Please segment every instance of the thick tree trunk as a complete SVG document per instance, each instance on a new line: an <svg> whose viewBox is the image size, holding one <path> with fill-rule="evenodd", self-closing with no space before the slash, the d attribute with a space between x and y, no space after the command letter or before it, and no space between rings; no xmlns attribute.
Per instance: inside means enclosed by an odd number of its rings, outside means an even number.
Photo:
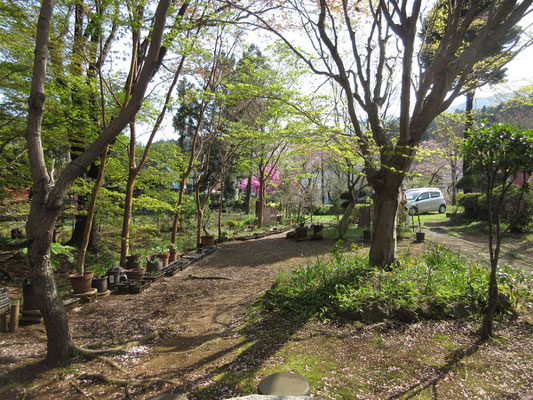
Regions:
<svg viewBox="0 0 533 400"><path fill-rule="evenodd" d="M69 359L71 344L71 337L66 313L56 287L51 266L50 251L53 230L61 208L64 196L51 198L50 194L54 186L53 176L47 174L41 139L41 128L45 99L44 84L45 84L50 21L52 17L53 0L43 0L38 21L34 63L31 92L29 100L29 113L26 134L30 163L33 181L33 194L29 216L26 226L28 242L28 259L33 283L35 287L40 310L43 316L48 338L47 347L47 362L54 365Z"/></svg>
<svg viewBox="0 0 533 400"><path fill-rule="evenodd" d="M397 263L397 237L396 233L397 217L397 213L400 200L399 186L391 185L383 185L374 189L375 192L373 210L372 240L369 257L369 261L371 265L383 267Z"/></svg>
<svg viewBox="0 0 533 400"><path fill-rule="evenodd" d="M28 257L33 283L41 312L43 316L48 339L47 346L47 361L51 364L57 364L68 359L70 353L71 339L67 316L56 286L51 265L50 247L52 239L52 232L60 207L51 209L43 203L48 194L44 186L40 191L34 189L34 196L32 202L30 214L26 228L28 240Z"/></svg>
<svg viewBox="0 0 533 400"><path fill-rule="evenodd" d="M32 85L29 101L29 114L26 135L34 192L29 217L26 225L28 240L28 259L48 337L47 360L53 364L65 361L69 358L71 347L71 338L68 325L68 320L54 281L50 261L50 249L53 229L68 189L76 178L88 168L134 117L143 103L147 86L159 64L158 60L167 13L170 6L170 0L160 0L157 7L151 42L146 63L141 72L139 80L129 103L123 108L112 122L74 163L69 163L63 170L58 180L54 182L53 175L47 172L41 138L41 128L45 97L44 86L46 78L46 71L50 23L52 16L53 0L43 0L37 28Z"/></svg>

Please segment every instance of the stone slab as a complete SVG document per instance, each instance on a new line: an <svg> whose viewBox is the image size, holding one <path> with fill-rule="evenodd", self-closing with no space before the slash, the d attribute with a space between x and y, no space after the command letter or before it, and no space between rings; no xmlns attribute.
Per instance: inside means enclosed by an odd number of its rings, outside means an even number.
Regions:
<svg viewBox="0 0 533 400"><path fill-rule="evenodd" d="M310 387L306 378L297 374L289 372L278 372L268 376L261 381L258 386L258 393L268 395L295 395L297 396L310 394Z"/></svg>

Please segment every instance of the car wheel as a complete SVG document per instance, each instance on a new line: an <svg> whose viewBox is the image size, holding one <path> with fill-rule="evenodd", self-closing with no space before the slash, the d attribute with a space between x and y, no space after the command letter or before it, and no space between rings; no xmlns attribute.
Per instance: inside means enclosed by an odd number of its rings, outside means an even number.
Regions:
<svg viewBox="0 0 533 400"><path fill-rule="evenodd" d="M446 208L446 207L443 203L439 208L439 213L443 214L444 212L445 214Z"/></svg>
<svg viewBox="0 0 533 400"><path fill-rule="evenodd" d="M409 215L413 216L417 214L417 208L415 207L411 207L409 210Z"/></svg>

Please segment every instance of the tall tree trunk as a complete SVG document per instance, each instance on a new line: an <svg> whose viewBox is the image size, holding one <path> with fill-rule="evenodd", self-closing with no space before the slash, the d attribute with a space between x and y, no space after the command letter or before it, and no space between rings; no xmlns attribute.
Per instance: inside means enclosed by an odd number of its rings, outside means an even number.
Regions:
<svg viewBox="0 0 533 400"><path fill-rule="evenodd" d="M178 227L181 221L181 207L183 203L184 196L185 190L185 178L184 180L182 176L180 187L178 200L176 208L176 212L173 221L171 237L171 241L172 243L176 243L177 237Z"/></svg>
<svg viewBox="0 0 533 400"><path fill-rule="evenodd" d="M224 183L225 180L224 175L221 180L219 207L218 220L218 238L219 242L222 236L222 225L221 221L223 209L224 193L225 186Z"/></svg>
<svg viewBox="0 0 533 400"><path fill-rule="evenodd" d="M339 223L339 228L338 226L339 234L339 238L342 238L346 232L348 228L349 219L352 214L356 204L356 201L353 199L351 199Z"/></svg>
<svg viewBox="0 0 533 400"><path fill-rule="evenodd" d="M257 210L257 216L258 220L257 225L260 229L263 225L264 206L265 196L265 192L266 180L264 170L260 170L258 180L259 178L259 183L258 204L256 208Z"/></svg>
<svg viewBox="0 0 533 400"><path fill-rule="evenodd" d="M244 206L244 213L248 215L249 214L250 214L251 201L252 189L252 175L248 175L248 182L246 188Z"/></svg>
<svg viewBox="0 0 533 400"><path fill-rule="evenodd" d="M323 153L321 153L321 167L320 171L321 185L321 196L322 204L325 204L326 202L325 179L324 166Z"/></svg>
<svg viewBox="0 0 533 400"><path fill-rule="evenodd" d="M199 247L201 243L201 239L202 233L201 235L204 212L204 211L201 204L200 197L199 189L196 190L196 194L197 218L197 226L196 233L197 243L197 247Z"/></svg>
<svg viewBox="0 0 533 400"><path fill-rule="evenodd" d="M108 146L102 155L98 176L96 181L94 184L91 196L91 200L88 209L86 218L87 220L81 245L79 249L77 264L78 273L84 274L85 268L85 259L92 231L96 207L96 202L99 190L104 180L105 172L105 168L107 160Z"/></svg>
<svg viewBox="0 0 533 400"><path fill-rule="evenodd" d="M398 207L400 203L400 197L399 186L389 185L385 185L378 187L374 187L375 194L373 204L372 244L371 245L369 257L370 264L376 266L389 266L397 263L397 238L396 231Z"/></svg>
<svg viewBox="0 0 533 400"><path fill-rule="evenodd" d="M125 257L129 255L130 247L130 240L131 222L133 199L133 193L135 184L136 176L133 169L130 168L129 171L127 183L126 188L122 229L121 238L121 250L120 265L124 267L125 261Z"/></svg>
<svg viewBox="0 0 533 400"><path fill-rule="evenodd" d="M497 272L497 268L499 257L500 242L501 236L500 227L499 210L494 217L492 201L495 177L495 173L488 178L486 193L487 198L486 202L488 207L489 237L489 247L490 263L491 267L487 300L487 309L483 319L480 335L483 342L493 336L493 318L496 310L498 299ZM497 206L501 206L505 191L505 182L500 196L500 200ZM496 226L496 232L493 231ZM494 242L496 238L496 244Z"/></svg>
<svg viewBox="0 0 533 400"><path fill-rule="evenodd" d="M45 99L45 83L50 24L54 5L52 0L43 0L38 21L31 92L29 99L29 113L26 134L31 169L33 181L33 194L29 216L26 226L28 241L28 258L33 284L35 288L40 310L43 316L47 334L47 363L56 364L67 360L70 354L71 338L68 321L64 307L56 287L52 271L50 250L53 229L61 208L63 198L55 200L50 198L50 193L54 184L53 177L47 174L41 138L41 130Z"/></svg>
<svg viewBox="0 0 533 400"><path fill-rule="evenodd" d="M119 111L115 119L103 130L99 136L76 161L68 164L54 185L53 175L47 172L41 137L41 128L45 97L44 88L45 84L50 22L52 17L53 0L43 0L36 31L35 57L29 101L29 111L26 135L33 185L34 194L26 227L28 239L28 259L47 333L47 360L52 363L66 362L70 354L71 340L67 316L55 284L50 263L50 251L52 231L67 192L76 178L89 167L132 119L142 105L147 86L159 64L158 59L168 10L170 6L170 0L160 0L157 7L148 56L130 103Z"/></svg>
<svg viewBox="0 0 533 400"><path fill-rule="evenodd" d="M465 125L463 133L463 136L465 140L468 138L469 132L473 125L474 121L473 104L474 106L475 89L470 89L466 94L465 117ZM463 193L471 193L473 190L473 176L470 170L470 161L467 157L463 157Z"/></svg>
<svg viewBox="0 0 533 400"><path fill-rule="evenodd" d="M450 160L451 174L451 187L452 191L451 196L451 203L452 205L456 205L457 199L457 168L458 162L457 158L457 154L454 150L454 153L451 158Z"/></svg>

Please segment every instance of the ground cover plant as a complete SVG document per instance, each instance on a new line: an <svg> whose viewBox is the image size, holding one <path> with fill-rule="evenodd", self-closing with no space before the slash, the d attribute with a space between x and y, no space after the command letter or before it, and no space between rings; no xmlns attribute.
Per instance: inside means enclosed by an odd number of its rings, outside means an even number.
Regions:
<svg viewBox="0 0 533 400"><path fill-rule="evenodd" d="M339 242L332 251L332 257L321 259L314 263L280 275L274 286L262 300L262 307L266 310L284 310L302 318L340 319L345 318L370 321L377 321L392 317L408 322L413 322L423 318L463 318L478 315L486 308L486 297L489 281L487 266L480 264L470 263L454 254L444 246L434 245L420 257L407 254L402 257L397 266L384 270L370 266L366 257L357 252L357 247L352 247L351 252L345 252ZM531 298L532 280L522 272L504 266L499 269L500 287L500 312L516 317L518 311Z"/></svg>

